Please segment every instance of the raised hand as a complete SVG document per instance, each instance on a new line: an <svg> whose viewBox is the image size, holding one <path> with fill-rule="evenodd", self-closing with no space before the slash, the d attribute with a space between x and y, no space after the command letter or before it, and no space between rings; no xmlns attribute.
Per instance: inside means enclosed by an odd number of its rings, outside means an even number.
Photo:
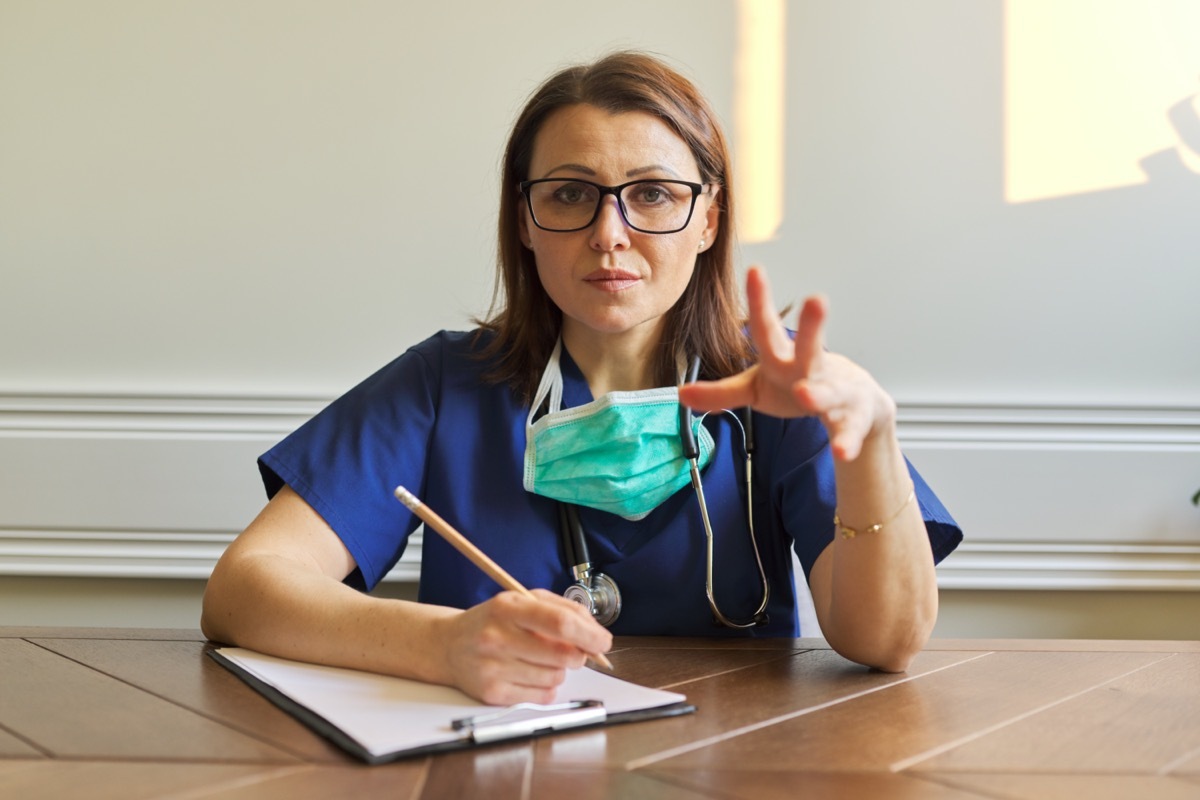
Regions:
<svg viewBox="0 0 1200 800"><path fill-rule="evenodd" d="M700 411L747 406L775 417L817 416L826 428L836 458L850 462L859 455L866 440L877 433L895 430L895 402L863 368L841 355L828 352L824 346L824 326L829 313L827 299L815 295L804 300L793 341L775 310L765 272L753 266L746 276L750 334L760 361L737 375L713 382L697 382L680 388L680 402Z"/></svg>

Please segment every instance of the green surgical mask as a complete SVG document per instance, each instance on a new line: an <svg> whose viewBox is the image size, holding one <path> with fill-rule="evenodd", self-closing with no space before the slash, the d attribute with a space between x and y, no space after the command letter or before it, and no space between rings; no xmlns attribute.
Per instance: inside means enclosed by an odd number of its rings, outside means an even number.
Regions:
<svg viewBox="0 0 1200 800"><path fill-rule="evenodd" d="M583 406L562 410L561 339L556 345L535 394L527 420L524 465L524 489L560 501L610 512L631 520L640 520L691 480L680 440L678 389L674 387L630 392L611 392ZM701 469L711 461L714 446L711 435L697 420L695 424ZM548 413L534 421L535 413L549 397Z"/></svg>

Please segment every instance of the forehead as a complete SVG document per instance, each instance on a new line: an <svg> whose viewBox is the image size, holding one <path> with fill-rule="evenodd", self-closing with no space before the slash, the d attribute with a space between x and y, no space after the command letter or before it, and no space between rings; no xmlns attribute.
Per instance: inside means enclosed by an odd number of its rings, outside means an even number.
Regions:
<svg viewBox="0 0 1200 800"><path fill-rule="evenodd" d="M647 112L633 111L612 113L591 105L579 104L559 108L546 118L535 137L530 166L530 178L545 177L552 174L590 172L607 180L615 180L649 168L658 168L690 180L698 180L700 176L696 160L686 142L660 118Z"/></svg>

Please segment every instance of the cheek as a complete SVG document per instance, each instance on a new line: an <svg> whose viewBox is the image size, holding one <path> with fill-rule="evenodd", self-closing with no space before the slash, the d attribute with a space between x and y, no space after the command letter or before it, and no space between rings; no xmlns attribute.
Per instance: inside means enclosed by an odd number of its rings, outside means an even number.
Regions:
<svg viewBox="0 0 1200 800"><path fill-rule="evenodd" d="M552 233L530 226L527 231L526 238L529 249L533 251L540 270L553 269L555 265L562 264L571 258L573 253L577 253L580 247L586 247L586 240L582 245L574 239L575 234Z"/></svg>
<svg viewBox="0 0 1200 800"><path fill-rule="evenodd" d="M536 250L535 260L537 278L542 288L556 307L561 308L566 297L567 285L569 281L569 270L556 268L557 263L551 255L544 253L540 248Z"/></svg>
<svg viewBox="0 0 1200 800"><path fill-rule="evenodd" d="M687 284L695 268L697 252L685 245L671 242L669 246L662 247L651 253L647 254L651 261L656 264L665 279L683 286Z"/></svg>
<svg viewBox="0 0 1200 800"><path fill-rule="evenodd" d="M552 281L568 270L569 258L564 251L563 242L541 237L534 233L531 238L531 249L538 274L544 281L548 279Z"/></svg>

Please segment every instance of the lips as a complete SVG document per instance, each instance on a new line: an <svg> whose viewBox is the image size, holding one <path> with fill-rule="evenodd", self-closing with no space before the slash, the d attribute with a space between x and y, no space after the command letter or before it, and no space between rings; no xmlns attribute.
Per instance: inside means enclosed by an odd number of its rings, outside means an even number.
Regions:
<svg viewBox="0 0 1200 800"><path fill-rule="evenodd" d="M619 291L634 285L640 280L640 276L632 272L616 269L600 269L586 275L584 280L588 285L601 290L614 292Z"/></svg>

